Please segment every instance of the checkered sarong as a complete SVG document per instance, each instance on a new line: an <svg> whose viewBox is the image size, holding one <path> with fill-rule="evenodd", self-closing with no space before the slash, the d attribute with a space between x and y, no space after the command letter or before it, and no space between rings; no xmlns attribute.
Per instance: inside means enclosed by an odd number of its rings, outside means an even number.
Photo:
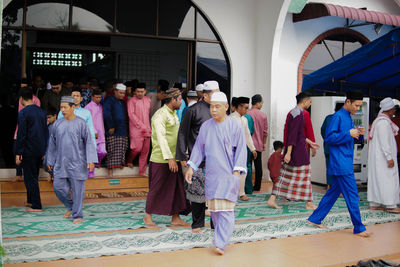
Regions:
<svg viewBox="0 0 400 267"><path fill-rule="evenodd" d="M283 162L280 170L280 174L278 182L274 184L272 194L277 196L283 197L289 200L302 201L312 201L312 188L310 179L311 177L311 170L309 165L305 165L297 167L295 166L291 166Z"/></svg>
<svg viewBox="0 0 400 267"><path fill-rule="evenodd" d="M128 137L124 136L106 136L106 147L107 153L106 164L107 168L114 168L123 166L125 163L125 157L128 146Z"/></svg>

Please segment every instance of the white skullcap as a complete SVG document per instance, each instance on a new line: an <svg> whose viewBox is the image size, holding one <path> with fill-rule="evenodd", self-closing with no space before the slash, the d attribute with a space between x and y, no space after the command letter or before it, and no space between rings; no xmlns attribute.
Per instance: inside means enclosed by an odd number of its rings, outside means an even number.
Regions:
<svg viewBox="0 0 400 267"><path fill-rule="evenodd" d="M52 89L50 82L49 81L46 85L46 89L48 90Z"/></svg>
<svg viewBox="0 0 400 267"><path fill-rule="evenodd" d="M197 91L201 91L202 93L204 86L203 84L198 84L195 89Z"/></svg>
<svg viewBox="0 0 400 267"><path fill-rule="evenodd" d="M202 85L204 85L203 90L207 90L205 91L212 90L217 90L219 89L219 85L217 81L207 81Z"/></svg>
<svg viewBox="0 0 400 267"><path fill-rule="evenodd" d="M126 86L122 83L117 83L116 88L118 90L126 90Z"/></svg>
<svg viewBox="0 0 400 267"><path fill-rule="evenodd" d="M393 99L389 97L388 97L384 99L380 102L380 105L381 111L387 111L393 109L395 106Z"/></svg>
<svg viewBox="0 0 400 267"><path fill-rule="evenodd" d="M211 98L211 102L222 102L227 104L228 102L227 98L225 94L226 93L220 92L216 92L212 94Z"/></svg>

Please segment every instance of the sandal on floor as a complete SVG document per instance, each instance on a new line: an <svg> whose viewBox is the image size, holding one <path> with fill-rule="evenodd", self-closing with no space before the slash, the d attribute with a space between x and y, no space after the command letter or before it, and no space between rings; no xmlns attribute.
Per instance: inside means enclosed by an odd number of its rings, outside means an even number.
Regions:
<svg viewBox="0 0 400 267"><path fill-rule="evenodd" d="M390 213L400 213L400 208L387 208L386 211Z"/></svg>
<svg viewBox="0 0 400 267"><path fill-rule="evenodd" d="M370 206L369 209L372 210L384 210L386 209L380 206Z"/></svg>

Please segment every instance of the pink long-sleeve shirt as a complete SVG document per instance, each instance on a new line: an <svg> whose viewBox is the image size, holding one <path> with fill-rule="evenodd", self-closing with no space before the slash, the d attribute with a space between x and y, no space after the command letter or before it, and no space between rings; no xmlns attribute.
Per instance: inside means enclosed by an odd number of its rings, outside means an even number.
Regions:
<svg viewBox="0 0 400 267"><path fill-rule="evenodd" d="M263 112L258 109L253 108L249 110L248 109L248 114L252 117L254 121L254 125L255 129L253 134L252 137L254 145L257 151L261 152L265 150L265 145L264 140L268 135L268 125L267 116Z"/></svg>
<svg viewBox="0 0 400 267"><path fill-rule="evenodd" d="M144 96L141 100L135 96L128 100L127 105L127 109L129 120L129 125L130 147L131 149L140 148L142 147L143 139L145 137L150 137L151 135L150 116L149 118L151 103L150 97Z"/></svg>
<svg viewBox="0 0 400 267"><path fill-rule="evenodd" d="M103 110L103 106L100 104L96 104L95 102L91 101L85 107L85 109L89 110L92 116L93 124L95 132L98 136L96 140L96 144L105 143L105 131L104 127Z"/></svg>

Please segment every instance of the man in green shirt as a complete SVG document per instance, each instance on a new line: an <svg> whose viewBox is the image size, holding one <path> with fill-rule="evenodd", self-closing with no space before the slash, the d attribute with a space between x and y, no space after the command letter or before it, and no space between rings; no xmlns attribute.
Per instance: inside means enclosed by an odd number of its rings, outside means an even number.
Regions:
<svg viewBox="0 0 400 267"><path fill-rule="evenodd" d="M178 88L170 88L165 93L165 105L158 110L153 116L151 120L151 129L152 151L149 166L149 190L146 202L146 213L143 219L146 226L151 227L157 226L152 219L152 214L158 214L172 216L171 225L191 226L181 219L179 214L183 214L187 215L191 211L189 203L186 198L186 194L184 189L182 169L180 164L178 164L175 158L178 130L179 132L179 120L176 111L180 108L182 101L182 95Z"/></svg>

